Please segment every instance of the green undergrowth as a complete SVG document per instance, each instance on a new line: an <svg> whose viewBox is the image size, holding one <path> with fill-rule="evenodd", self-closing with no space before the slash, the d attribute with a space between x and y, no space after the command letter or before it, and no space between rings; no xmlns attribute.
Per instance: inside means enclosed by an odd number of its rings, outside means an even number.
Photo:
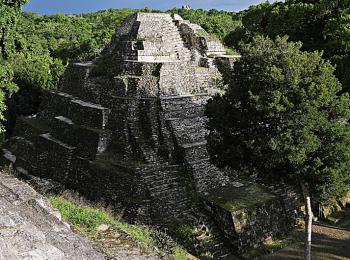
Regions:
<svg viewBox="0 0 350 260"><path fill-rule="evenodd" d="M239 54L235 49L227 47L225 47L225 49L226 55L230 55L235 56L239 55Z"/></svg>
<svg viewBox="0 0 350 260"><path fill-rule="evenodd" d="M205 231L195 229L191 226L187 224L175 223L168 227L168 231L177 243L181 245L185 248L189 249L189 251L196 255L199 255L199 259L213 259L211 251L213 247L213 242L214 242L211 238L199 241L195 238L204 234Z"/></svg>
<svg viewBox="0 0 350 260"><path fill-rule="evenodd" d="M174 243L176 242L163 241L163 247L159 242L159 231L149 227L136 225L132 225L116 219L103 209L90 207L83 207L62 197L51 196L49 199L53 207L59 210L64 220L73 225L76 230L93 240L98 233L97 228L104 224L109 225L120 230L126 234L140 246L144 249L155 252L159 249L163 253L169 256L170 259L175 260L184 260L189 259L189 254L180 246ZM169 248L168 244L171 244L171 248Z"/></svg>
<svg viewBox="0 0 350 260"><path fill-rule="evenodd" d="M278 238L278 237L267 239L260 247L256 248L250 250L242 256L244 260L245 259L261 259L262 256L266 256L293 244L299 243L303 241L299 238L295 236L291 235L287 236L289 237Z"/></svg>

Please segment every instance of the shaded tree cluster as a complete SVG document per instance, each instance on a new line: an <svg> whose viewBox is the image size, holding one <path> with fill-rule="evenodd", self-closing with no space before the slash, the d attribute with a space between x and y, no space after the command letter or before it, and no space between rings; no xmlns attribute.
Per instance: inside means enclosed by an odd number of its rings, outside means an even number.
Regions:
<svg viewBox="0 0 350 260"><path fill-rule="evenodd" d="M218 96L208 103L206 114L209 118L209 128L211 133L208 139L214 160L223 166L228 165L239 172L249 175L255 172L265 179L284 180L298 184L298 182L306 183L307 187L317 199L326 202L335 197L341 197L349 190L350 180L350 128L348 122L350 118L350 100L348 94L336 95L341 89L341 85L334 75L334 68L331 63L323 59L320 52L307 52L301 51L302 43L288 42L287 37L277 37L275 41L263 36L257 36L248 44L243 44L241 48L242 58L236 63L232 78L232 82L224 96Z"/></svg>
<svg viewBox="0 0 350 260"><path fill-rule="evenodd" d="M227 45L239 48L239 42L249 43L255 35L264 35L274 39L278 36L288 35L292 41L299 41L303 43L302 50L308 51L323 50L323 57L330 60L336 67L335 74L343 85L344 91L348 91L350 86L350 54L349 56L350 32L349 28L350 22L350 2L347 0L288 0L290 1L272 3L266 2L249 8L234 15L234 19L242 22L243 25L233 30L224 38Z"/></svg>

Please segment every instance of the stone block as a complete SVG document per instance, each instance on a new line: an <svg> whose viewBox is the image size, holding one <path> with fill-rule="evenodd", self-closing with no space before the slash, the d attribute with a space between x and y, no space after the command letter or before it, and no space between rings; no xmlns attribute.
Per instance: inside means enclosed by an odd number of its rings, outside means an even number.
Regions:
<svg viewBox="0 0 350 260"><path fill-rule="evenodd" d="M290 230L291 225L286 222L283 204L281 198L277 197L270 193L266 189L254 184L247 184L238 188L228 187L211 191L206 198L207 202L217 219L218 224L224 232L225 236L230 240L235 242L236 249L239 253L243 253L262 244L264 240L272 236L281 235Z"/></svg>

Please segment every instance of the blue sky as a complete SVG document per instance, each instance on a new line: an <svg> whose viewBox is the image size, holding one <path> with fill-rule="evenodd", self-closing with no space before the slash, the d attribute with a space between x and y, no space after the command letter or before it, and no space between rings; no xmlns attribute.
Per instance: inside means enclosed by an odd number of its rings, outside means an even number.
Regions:
<svg viewBox="0 0 350 260"><path fill-rule="evenodd" d="M200 8L205 9L210 9L212 8L233 11L238 11L248 7L265 1L266 0L30 0L23 10L42 14L69 13L83 13L112 8L139 8L148 7L154 9L167 10L176 7L180 7L186 4L196 9Z"/></svg>

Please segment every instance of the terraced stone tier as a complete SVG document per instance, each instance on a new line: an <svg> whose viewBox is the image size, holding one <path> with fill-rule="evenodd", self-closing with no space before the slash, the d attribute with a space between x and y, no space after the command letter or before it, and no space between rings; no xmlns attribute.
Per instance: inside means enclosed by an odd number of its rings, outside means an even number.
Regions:
<svg viewBox="0 0 350 260"><path fill-rule="evenodd" d="M41 105L46 107L41 113L39 111L39 118L52 120L58 116L62 116L70 119L77 124L89 127L95 128L99 128L103 129L107 123L108 119L109 109L97 104L81 100L78 98L63 92L48 92L44 98L43 105Z"/></svg>
<svg viewBox="0 0 350 260"><path fill-rule="evenodd" d="M80 157L91 159L95 159L96 155L97 155L103 152L107 149L107 145L111 137L111 131L102 129L94 128L83 126L76 124L71 120L65 117L61 116L56 116L51 124L52 134L55 137L77 148L76 155Z"/></svg>

